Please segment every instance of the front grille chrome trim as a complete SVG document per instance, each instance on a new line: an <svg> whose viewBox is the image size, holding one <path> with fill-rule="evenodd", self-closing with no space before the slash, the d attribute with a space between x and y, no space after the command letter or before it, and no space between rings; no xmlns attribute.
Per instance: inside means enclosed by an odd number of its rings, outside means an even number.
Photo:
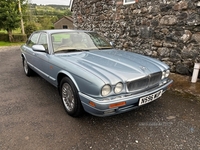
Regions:
<svg viewBox="0 0 200 150"><path fill-rule="evenodd" d="M151 88L156 86L160 84L159 83L161 80L162 76L162 72L156 72L158 73L151 74L142 78L135 80L129 81L126 83L127 87L126 87L128 92L134 92L143 91L143 90Z"/></svg>

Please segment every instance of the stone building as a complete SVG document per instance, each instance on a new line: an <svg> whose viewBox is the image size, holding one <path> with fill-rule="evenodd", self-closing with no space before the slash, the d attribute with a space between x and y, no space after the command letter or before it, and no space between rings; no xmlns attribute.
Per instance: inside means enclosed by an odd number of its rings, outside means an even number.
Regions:
<svg viewBox="0 0 200 150"><path fill-rule="evenodd" d="M68 16L65 16L55 22L54 24L54 28L57 29L73 29L74 28L73 23L73 19L72 18Z"/></svg>
<svg viewBox="0 0 200 150"><path fill-rule="evenodd" d="M84 0L71 0L71 5L70 5L73 15L74 23L74 28L79 29L94 30L108 38L109 40L114 42L117 48L143 54L148 56L157 58L166 63L170 66L172 72L174 72L186 75L191 75L193 68L195 62L200 62L200 0L150 0Z"/></svg>

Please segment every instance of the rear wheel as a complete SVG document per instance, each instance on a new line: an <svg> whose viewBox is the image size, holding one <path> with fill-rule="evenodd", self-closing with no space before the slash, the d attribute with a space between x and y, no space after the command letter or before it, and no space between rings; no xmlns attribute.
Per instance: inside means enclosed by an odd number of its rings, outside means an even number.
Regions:
<svg viewBox="0 0 200 150"><path fill-rule="evenodd" d="M32 71L30 67L29 67L26 59L24 57L23 60L23 67L24 71L27 76L31 76L32 75Z"/></svg>
<svg viewBox="0 0 200 150"><path fill-rule="evenodd" d="M65 109L67 113L71 116L76 117L80 116L83 112L83 109L80 99L78 95L78 92L75 86L71 80L69 78L65 77L61 80L60 88L60 92L62 101Z"/></svg>

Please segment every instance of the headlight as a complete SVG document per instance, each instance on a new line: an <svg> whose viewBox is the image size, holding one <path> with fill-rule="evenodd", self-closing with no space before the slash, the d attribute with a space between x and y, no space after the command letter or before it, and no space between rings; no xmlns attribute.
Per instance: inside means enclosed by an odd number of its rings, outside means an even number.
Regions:
<svg viewBox="0 0 200 150"><path fill-rule="evenodd" d="M167 70L165 74L165 77L168 77L170 73L170 70Z"/></svg>
<svg viewBox="0 0 200 150"><path fill-rule="evenodd" d="M170 72L170 70L165 70L167 71L163 71L162 74L162 79L167 78L169 76Z"/></svg>
<svg viewBox="0 0 200 150"><path fill-rule="evenodd" d="M117 83L114 89L114 92L117 94L121 92L123 88L123 84L121 83Z"/></svg>
<svg viewBox="0 0 200 150"><path fill-rule="evenodd" d="M109 85L104 85L101 92L102 96L107 96L111 91L111 86Z"/></svg>

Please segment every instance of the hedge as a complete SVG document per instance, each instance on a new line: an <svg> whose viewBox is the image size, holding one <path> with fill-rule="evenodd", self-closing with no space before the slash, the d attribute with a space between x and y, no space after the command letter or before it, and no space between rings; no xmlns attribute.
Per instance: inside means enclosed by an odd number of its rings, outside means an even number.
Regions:
<svg viewBox="0 0 200 150"><path fill-rule="evenodd" d="M8 42L9 41L9 37L8 34L2 33L0 33L0 41L3 41Z"/></svg>
<svg viewBox="0 0 200 150"><path fill-rule="evenodd" d="M13 36L13 41L11 42L25 42L27 39L27 35L25 34L15 34L11 35ZM9 38L8 34L2 33L0 33L0 41L2 41L9 42Z"/></svg>

